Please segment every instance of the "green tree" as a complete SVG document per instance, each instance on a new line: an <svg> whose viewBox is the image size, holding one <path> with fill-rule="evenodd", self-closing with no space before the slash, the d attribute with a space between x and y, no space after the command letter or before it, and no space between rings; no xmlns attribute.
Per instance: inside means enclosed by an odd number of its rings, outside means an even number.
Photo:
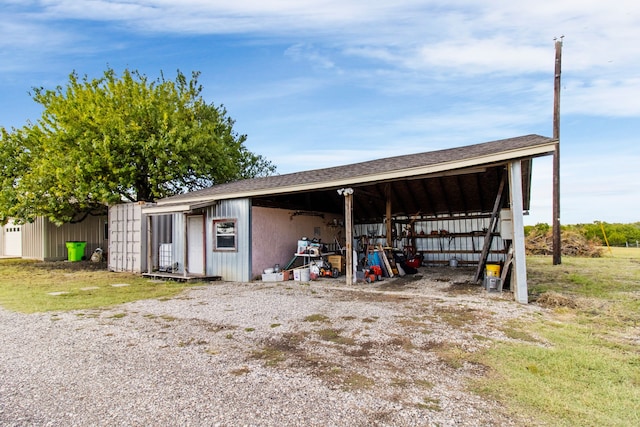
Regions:
<svg viewBox="0 0 640 427"><path fill-rule="evenodd" d="M75 72L70 74L67 86L54 89L33 88L32 98L43 107L42 116L37 122L9 132L2 127L0 146L0 168L3 172L3 187L0 196L0 221L12 217L26 222L42 214L57 223L67 222L95 211L104 211L107 205L124 201L149 201L226 182L271 174L276 167L263 157L250 152L245 146L246 136L237 134L233 129L234 121L228 117L225 107L206 103L201 96L202 88L198 82L199 73L194 72L189 80L179 70L175 81L161 79L151 80L136 71L125 70L120 77L109 67L99 79L80 78Z"/></svg>

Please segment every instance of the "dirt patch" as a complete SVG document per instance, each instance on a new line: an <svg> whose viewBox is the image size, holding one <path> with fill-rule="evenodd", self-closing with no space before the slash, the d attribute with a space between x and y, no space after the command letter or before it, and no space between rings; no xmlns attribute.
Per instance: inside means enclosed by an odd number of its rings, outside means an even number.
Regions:
<svg viewBox="0 0 640 427"><path fill-rule="evenodd" d="M94 271L107 270L107 261L97 262L93 262L86 260L80 261L56 261L40 262L33 265L44 270L59 270L82 271Z"/></svg>
<svg viewBox="0 0 640 427"><path fill-rule="evenodd" d="M538 297L535 302L542 307L549 308L557 308L564 307L574 309L578 307L578 306L574 299L571 298L556 292L545 292Z"/></svg>

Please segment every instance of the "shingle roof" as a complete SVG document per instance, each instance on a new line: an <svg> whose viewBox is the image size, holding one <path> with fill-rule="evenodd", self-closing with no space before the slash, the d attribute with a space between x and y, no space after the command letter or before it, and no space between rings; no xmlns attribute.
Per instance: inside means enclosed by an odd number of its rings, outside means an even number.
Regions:
<svg viewBox="0 0 640 427"><path fill-rule="evenodd" d="M277 194L278 190L294 186L317 185L320 189L325 182L329 186L337 182L347 180L357 180L365 183L369 176L372 181L381 175L397 172L404 173L407 177L417 173L419 169L431 166L452 164L453 169L457 163L475 159L488 158L500 154L504 157L513 158L521 157L523 150L539 147L541 151L536 155L545 155L553 151L549 148L556 142L552 138L533 134L523 136L471 145L435 151L384 158L352 164L273 176L235 181L192 192L174 196L157 201L162 205L200 200L215 199L222 195L229 196L235 194L267 191Z"/></svg>

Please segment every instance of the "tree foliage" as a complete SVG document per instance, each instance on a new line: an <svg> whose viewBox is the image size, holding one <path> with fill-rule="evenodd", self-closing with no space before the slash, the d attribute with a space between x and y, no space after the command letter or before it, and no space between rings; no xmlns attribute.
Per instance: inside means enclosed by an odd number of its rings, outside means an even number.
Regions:
<svg viewBox="0 0 640 427"><path fill-rule="evenodd" d="M120 77L109 67L99 79L80 78L75 72L70 74L67 86L54 89L33 88L32 98L43 107L42 117L35 123L9 131L0 127L0 167L3 185L0 195L0 221L12 217L25 222L43 214L58 223L70 221L86 213L104 209L107 205L124 201L149 201L226 182L271 174L276 170L272 163L248 150L245 145L246 135L239 135L233 129L234 121L228 117L225 107L206 103L201 96L202 88L198 82L199 73L194 72L189 80L179 70L175 81L161 79L151 80L136 71L125 70Z"/></svg>

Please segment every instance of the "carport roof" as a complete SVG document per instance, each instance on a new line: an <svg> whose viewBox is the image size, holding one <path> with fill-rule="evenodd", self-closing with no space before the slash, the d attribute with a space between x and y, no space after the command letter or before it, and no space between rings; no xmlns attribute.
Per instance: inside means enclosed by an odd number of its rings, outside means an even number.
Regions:
<svg viewBox="0 0 640 427"><path fill-rule="evenodd" d="M558 140L538 135L532 134L523 136L448 149L385 158L352 164L280 175L235 181L192 192L158 200L156 204L145 207L145 211L149 213L175 212L184 211L207 205L217 200L274 195L342 187L428 176L496 164L518 159L528 159L553 153Z"/></svg>

